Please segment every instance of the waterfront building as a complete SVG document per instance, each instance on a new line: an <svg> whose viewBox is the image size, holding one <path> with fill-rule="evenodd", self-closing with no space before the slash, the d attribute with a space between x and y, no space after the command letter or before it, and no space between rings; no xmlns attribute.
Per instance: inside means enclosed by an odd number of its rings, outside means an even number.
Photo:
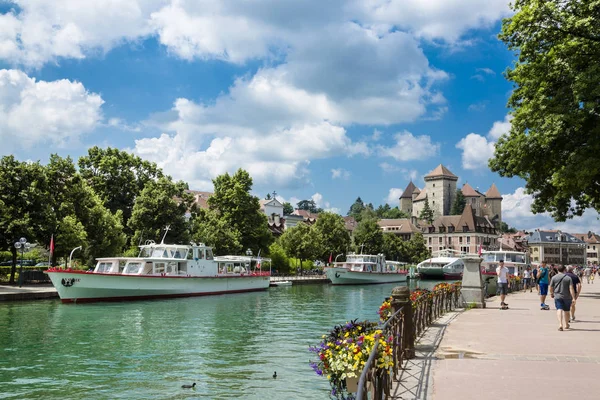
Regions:
<svg viewBox="0 0 600 400"><path fill-rule="evenodd" d="M478 216L470 204L467 204L464 209L462 215L447 215L438 217L430 224L421 226L422 232L429 250L433 252L448 249L455 250L466 253L477 253L481 250L493 249L497 247L499 235L494 225L487 216Z"/></svg>
<svg viewBox="0 0 600 400"><path fill-rule="evenodd" d="M539 230L537 229L529 235L527 239L530 252L530 256L531 262L536 263L546 262L549 264L574 265L587 265L587 260L586 243L573 235L557 230Z"/></svg>
<svg viewBox="0 0 600 400"><path fill-rule="evenodd" d="M456 195L456 185L458 177L441 164L424 177L425 185L423 189L417 188L411 180L400 197L400 209L415 218L419 218L426 201L434 213L434 218L449 215ZM501 209L502 197L495 184L492 184L485 194L465 183L461 189L467 203L474 211L477 217L487 217L495 226L499 227L502 220L502 213Z"/></svg>
<svg viewBox="0 0 600 400"><path fill-rule="evenodd" d="M586 234L575 233L572 235L586 243L586 249L587 265L598 265L600 260L598 256L600 249L600 235L597 234L590 231Z"/></svg>
<svg viewBox="0 0 600 400"><path fill-rule="evenodd" d="M402 219L382 219L378 221L378 224L381 228L384 233L392 233L398 236L403 240L406 241L411 239L415 233L422 232L410 219L404 218Z"/></svg>

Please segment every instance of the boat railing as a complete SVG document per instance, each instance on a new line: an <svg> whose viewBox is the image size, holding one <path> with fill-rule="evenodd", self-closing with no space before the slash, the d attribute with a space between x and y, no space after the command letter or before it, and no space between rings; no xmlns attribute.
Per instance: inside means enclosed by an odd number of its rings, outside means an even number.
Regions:
<svg viewBox="0 0 600 400"><path fill-rule="evenodd" d="M434 321L446 312L450 311L459 306L460 292L460 285L455 285L445 285L430 292L424 291L417 295L411 294L407 287L399 287L392 292L392 316L381 326L382 333L379 341L392 336L392 352L393 366L388 369L377 367L378 353L378 345L374 345L369 357L359 378L358 387L355 399L360 400L391 399L393 382L398 381L405 361L415 357L415 342ZM412 302L411 297L417 299Z"/></svg>

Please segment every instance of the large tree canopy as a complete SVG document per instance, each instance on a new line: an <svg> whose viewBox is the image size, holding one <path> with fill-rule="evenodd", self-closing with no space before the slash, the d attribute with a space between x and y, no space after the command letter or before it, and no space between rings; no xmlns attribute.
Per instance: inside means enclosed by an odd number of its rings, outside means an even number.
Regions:
<svg viewBox="0 0 600 400"><path fill-rule="evenodd" d="M518 61L506 73L506 77L514 83L514 90L508 102L513 117L510 134L500 138L496 146L495 157L490 162L491 169L507 177L518 176L526 180L526 191L534 196L532 211L536 213L547 211L559 222L580 214L590 206L600 211L600 163L596 160L600 150L600 56L600 0L517 0L511 5L516 14L504 20L499 38L518 54Z"/></svg>
<svg viewBox="0 0 600 400"><path fill-rule="evenodd" d="M164 175L155 163L142 160L141 158L127 152L112 148L103 149L96 146L88 149L88 155L80 157L78 163L81 175L100 197L106 206L113 214L120 210L123 214L123 223L127 225L132 214L135 201L145 187L148 182L155 181Z"/></svg>

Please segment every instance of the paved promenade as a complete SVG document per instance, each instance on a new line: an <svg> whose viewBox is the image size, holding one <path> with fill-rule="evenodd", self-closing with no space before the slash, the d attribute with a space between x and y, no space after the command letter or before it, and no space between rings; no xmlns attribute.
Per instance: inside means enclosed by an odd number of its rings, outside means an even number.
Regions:
<svg viewBox="0 0 600 400"><path fill-rule="evenodd" d="M20 288L18 286L0 285L0 301L14 301L29 300L44 299L59 298L58 293L52 284L41 284L37 285L26 285Z"/></svg>
<svg viewBox="0 0 600 400"><path fill-rule="evenodd" d="M509 305L510 310L498 310L499 298L494 298L489 301L486 309L475 309L464 312L449 324L436 354L433 371L433 400L460 399L464 400L485 398L494 399L600 399L600 281L595 284L583 284L583 291L577 303L576 322L572 323L569 330L559 331L553 302L548 295L547 303L552 305L550 312L540 310L537 293L523 292L509 295L506 301Z"/></svg>

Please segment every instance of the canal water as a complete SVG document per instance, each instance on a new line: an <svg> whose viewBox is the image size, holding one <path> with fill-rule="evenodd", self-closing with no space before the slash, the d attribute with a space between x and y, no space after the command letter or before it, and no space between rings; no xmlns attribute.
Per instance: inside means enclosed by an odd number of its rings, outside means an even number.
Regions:
<svg viewBox="0 0 600 400"><path fill-rule="evenodd" d="M322 336L335 325L355 318L377 320L377 311L384 298L389 296L395 284L360 286L335 286L318 284L271 288L265 292L155 301L85 304L79 305L63 304L56 300L28 302L0 303L0 399L268 399L328 399L329 381L314 374L308 363L315 356L308 351L308 346L317 344ZM423 281L419 287L430 288L437 282ZM182 389L181 385L194 383L195 389ZM271 377L277 371L277 380Z"/></svg>

